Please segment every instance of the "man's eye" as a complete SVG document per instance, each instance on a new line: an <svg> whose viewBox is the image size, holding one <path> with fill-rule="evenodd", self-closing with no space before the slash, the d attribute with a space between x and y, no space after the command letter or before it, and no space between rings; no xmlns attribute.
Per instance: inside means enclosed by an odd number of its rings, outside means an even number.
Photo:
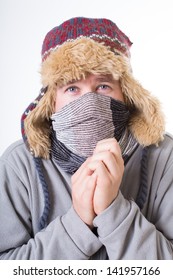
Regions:
<svg viewBox="0 0 173 280"><path fill-rule="evenodd" d="M108 87L107 85L101 85L100 88L105 89L109 88Z"/></svg>
<svg viewBox="0 0 173 280"><path fill-rule="evenodd" d="M97 88L97 89L102 90L110 89L110 86L109 86L105 84L101 84L103 85L99 85Z"/></svg>
<svg viewBox="0 0 173 280"><path fill-rule="evenodd" d="M78 88L74 86L70 86L72 87L68 87L65 91L66 92L73 92L71 93L76 92L77 92Z"/></svg>

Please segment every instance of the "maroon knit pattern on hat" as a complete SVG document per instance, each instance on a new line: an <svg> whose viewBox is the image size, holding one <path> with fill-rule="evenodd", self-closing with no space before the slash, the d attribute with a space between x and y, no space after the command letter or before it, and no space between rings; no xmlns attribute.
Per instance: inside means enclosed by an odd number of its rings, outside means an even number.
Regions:
<svg viewBox="0 0 173 280"><path fill-rule="evenodd" d="M49 53L54 50L59 46L66 42L75 40L75 39L84 37L92 39L99 42L103 42L106 46L110 46L111 48L115 48L127 56L130 56L129 49L132 43L126 35L118 28L116 24L111 21L107 19L97 19L91 18L77 17L68 20L48 32L44 40L42 48L42 60L45 60Z"/></svg>
<svg viewBox="0 0 173 280"><path fill-rule="evenodd" d="M46 92L48 87L44 87L46 88L41 88L40 92L38 96L26 109L22 115L21 120L21 131L24 142L27 143L27 137L25 131L24 122L29 113L36 107L38 103L44 95Z"/></svg>

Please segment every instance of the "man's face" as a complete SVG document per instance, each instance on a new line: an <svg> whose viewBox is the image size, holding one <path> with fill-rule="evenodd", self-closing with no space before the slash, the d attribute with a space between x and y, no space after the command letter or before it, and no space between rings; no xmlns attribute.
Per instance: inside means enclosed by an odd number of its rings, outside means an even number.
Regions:
<svg viewBox="0 0 173 280"><path fill-rule="evenodd" d="M111 75L94 75L92 74L83 79L77 81L73 81L62 87L58 87L57 89L56 96L55 108L55 112L57 112L63 107L78 98L87 93L92 92L93 92L109 96L117 100L124 102L124 99L119 81L113 79Z"/></svg>

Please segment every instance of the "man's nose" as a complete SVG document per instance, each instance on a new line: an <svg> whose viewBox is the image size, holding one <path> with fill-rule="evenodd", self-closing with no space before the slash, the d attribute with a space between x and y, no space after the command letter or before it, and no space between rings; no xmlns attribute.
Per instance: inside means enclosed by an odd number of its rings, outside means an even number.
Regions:
<svg viewBox="0 0 173 280"><path fill-rule="evenodd" d="M94 88L91 86L87 86L89 87L84 88L82 92L82 96L83 95L87 93L89 93L93 92L91 93L95 92Z"/></svg>

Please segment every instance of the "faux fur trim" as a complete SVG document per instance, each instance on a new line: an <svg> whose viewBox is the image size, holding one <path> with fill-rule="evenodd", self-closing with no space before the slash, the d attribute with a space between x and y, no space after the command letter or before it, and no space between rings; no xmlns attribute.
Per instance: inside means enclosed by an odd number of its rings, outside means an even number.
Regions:
<svg viewBox="0 0 173 280"><path fill-rule="evenodd" d="M133 78L129 73L124 73L121 79L121 84L123 92L127 98L130 103L134 105L135 109L132 115L129 123L129 127L134 136L140 144L144 146L148 146L153 144L158 145L160 141L162 141L164 136L165 130L165 118L163 113L161 109L161 105L158 99L150 94L150 92L143 88L140 83Z"/></svg>
<svg viewBox="0 0 173 280"><path fill-rule="evenodd" d="M87 74L111 74L113 78L120 81L122 89L126 102L130 108L133 108L133 112L129 123L129 127L136 139L141 145L146 146L153 144L157 145L162 140L165 129L165 124L159 101L146 90L142 86L133 76L128 58L116 50L112 50L102 44L87 38L82 38L75 41L66 43L53 52L51 52L47 59L42 63L41 72L43 86L48 86L48 90L35 109L29 114L25 120L25 128L29 146L33 149L35 155L45 158L49 157L50 144L49 135L50 131L49 124L50 117L54 111L56 87L58 86L62 86L73 80L79 80L86 77Z"/></svg>
<svg viewBox="0 0 173 280"><path fill-rule="evenodd" d="M50 117L54 112L55 102L55 98L56 86L52 87L50 85L46 93L42 98L34 110L29 113L24 122L25 131L29 148L31 152L32 153L37 157L41 157L45 159L49 159L50 147L51 143L50 142Z"/></svg>

